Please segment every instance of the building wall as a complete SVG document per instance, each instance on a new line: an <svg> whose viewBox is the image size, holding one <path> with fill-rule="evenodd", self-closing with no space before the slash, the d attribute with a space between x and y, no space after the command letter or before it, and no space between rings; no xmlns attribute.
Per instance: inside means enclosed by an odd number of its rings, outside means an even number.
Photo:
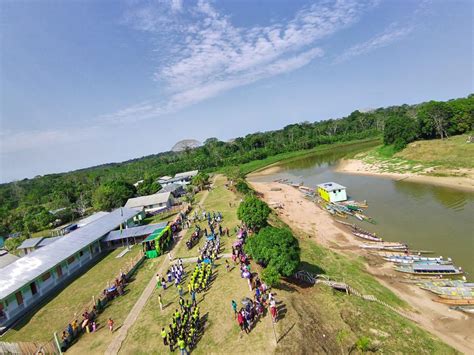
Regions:
<svg viewBox="0 0 474 355"><path fill-rule="evenodd" d="M55 289L60 288L64 281L73 276L73 274L86 267L94 259L100 254L100 241L96 242L80 251L74 255L74 261L70 263L66 260L56 266L48 271L50 275L47 280L43 280L43 275L33 281L36 285L37 292L34 296L30 287L31 282L20 289L23 300L23 304L19 306L16 296L16 292L10 295L5 299L0 301L3 306L3 311L8 318L0 318L0 325L11 322L29 309L37 302ZM62 276L59 275L57 267L61 265ZM91 248L93 252L91 253Z"/></svg>
<svg viewBox="0 0 474 355"><path fill-rule="evenodd" d="M331 202L333 202L346 201L347 199L346 191L345 189L342 189L338 190L334 190L330 192L330 196Z"/></svg>

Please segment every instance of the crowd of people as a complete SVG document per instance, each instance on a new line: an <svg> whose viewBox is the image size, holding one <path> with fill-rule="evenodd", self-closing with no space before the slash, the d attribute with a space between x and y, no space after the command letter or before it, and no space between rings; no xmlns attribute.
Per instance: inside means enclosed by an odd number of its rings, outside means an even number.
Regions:
<svg viewBox="0 0 474 355"><path fill-rule="evenodd" d="M185 272L182 259L180 257L176 263L169 268L164 276L159 273L156 275L157 287L161 286L165 291L169 283L174 284L177 288L180 284L185 275Z"/></svg>
<svg viewBox="0 0 474 355"><path fill-rule="evenodd" d="M193 306L187 302L181 306L181 310L176 309L172 316L168 331L163 327L161 331L161 335L164 346L169 346L171 352L178 348L182 354L188 354L188 349L190 350L194 348L196 344L197 338L200 332L200 317L199 308L197 305Z"/></svg>

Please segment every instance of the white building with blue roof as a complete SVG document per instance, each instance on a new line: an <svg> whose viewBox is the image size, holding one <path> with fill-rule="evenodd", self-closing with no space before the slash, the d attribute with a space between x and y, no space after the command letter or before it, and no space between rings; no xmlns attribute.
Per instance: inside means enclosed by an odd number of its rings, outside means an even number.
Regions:
<svg viewBox="0 0 474 355"><path fill-rule="evenodd" d="M134 209L126 208L120 208L110 213L105 215L91 223L49 243L0 269L0 333L24 314L32 310L38 302L55 291L63 287L65 281L82 273L102 252L100 241L110 232L120 227L133 225L133 218L140 212Z"/></svg>

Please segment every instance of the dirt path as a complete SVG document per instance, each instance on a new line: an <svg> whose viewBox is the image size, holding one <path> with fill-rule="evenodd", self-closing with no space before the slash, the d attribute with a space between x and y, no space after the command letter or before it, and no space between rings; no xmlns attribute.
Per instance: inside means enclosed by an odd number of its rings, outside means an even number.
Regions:
<svg viewBox="0 0 474 355"><path fill-rule="evenodd" d="M306 200L298 190L287 185L276 183L262 183L250 182L254 189L264 194L264 200L270 205L282 205L282 209L276 210L282 220L293 228L298 229L310 235L312 240L336 252L352 256L366 256L365 252L358 247L359 242L327 213L310 201ZM379 265L375 266L367 265L367 271L386 287L393 291L399 297L407 302L417 312L411 312L410 316L425 329L434 334L451 346L464 353L474 353L474 319L459 312L451 310L446 306L432 301L428 293L422 290L415 285L400 282L400 275L386 265Z"/></svg>
<svg viewBox="0 0 474 355"><path fill-rule="evenodd" d="M151 296L156 286L156 282L155 275L158 273L163 274L165 270L169 267L170 263L169 257L164 257L163 261L147 285L145 289L116 333L110 344L105 352L107 354L118 354L123 342L126 338L129 330L135 323L139 315L145 306L148 300ZM187 229L183 229L179 234L179 240L172 249L177 249L184 238ZM210 192L206 190L198 203L201 207Z"/></svg>

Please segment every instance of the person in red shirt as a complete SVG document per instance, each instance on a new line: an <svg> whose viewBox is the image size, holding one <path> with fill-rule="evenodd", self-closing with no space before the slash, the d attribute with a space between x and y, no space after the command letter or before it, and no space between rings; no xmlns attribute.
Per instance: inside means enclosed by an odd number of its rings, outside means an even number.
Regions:
<svg viewBox="0 0 474 355"><path fill-rule="evenodd" d="M244 319L241 313L242 312L238 312L237 319L239 325L241 329L242 332L244 329Z"/></svg>
<svg viewBox="0 0 474 355"><path fill-rule="evenodd" d="M109 329L112 333L113 331L114 321L110 318L109 317L108 322Z"/></svg>

